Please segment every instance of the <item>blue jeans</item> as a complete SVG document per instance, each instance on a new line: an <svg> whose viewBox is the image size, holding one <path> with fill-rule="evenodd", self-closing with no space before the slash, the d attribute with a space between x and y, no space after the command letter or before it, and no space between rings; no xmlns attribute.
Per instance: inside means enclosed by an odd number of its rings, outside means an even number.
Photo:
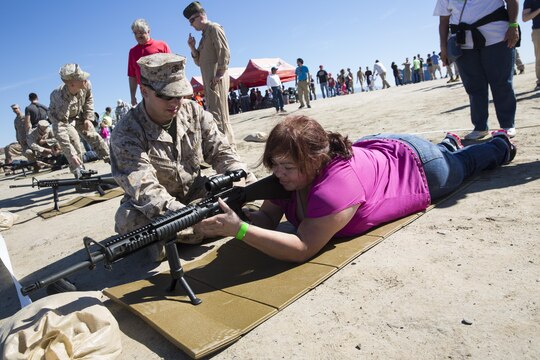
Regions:
<svg viewBox="0 0 540 360"><path fill-rule="evenodd" d="M281 88L277 86L275 86L271 88L274 102L276 109L277 110L283 110L284 104L282 92Z"/></svg>
<svg viewBox="0 0 540 360"><path fill-rule="evenodd" d="M320 87L322 95L323 98L330 97L329 93L329 89L327 83L325 82L321 82L320 85ZM326 95L325 97L325 93L326 91Z"/></svg>
<svg viewBox="0 0 540 360"><path fill-rule="evenodd" d="M421 161L427 180L430 194L432 201L448 195L459 188L464 180L486 169L493 169L503 164L509 155L510 150L506 141L501 138L495 138L490 141L484 143L468 146L456 151L452 151L443 144L434 144L422 138L413 135L403 134L378 134L364 137L359 140L365 140L381 138L384 139L397 139L409 145L418 155Z"/></svg>
<svg viewBox="0 0 540 360"><path fill-rule="evenodd" d="M508 48L505 41L479 49L463 49L462 54L456 61L463 84L470 100L471 112L471 120L474 126L474 130L481 131L488 130L488 107L489 103L488 84L491 89L497 117L501 128L510 128L514 127L516 108L516 99L512 84L515 50Z"/></svg>
<svg viewBox="0 0 540 360"><path fill-rule="evenodd" d="M336 92L335 87L329 87L329 95L327 96L332 97L336 96Z"/></svg>
<svg viewBox="0 0 540 360"><path fill-rule="evenodd" d="M420 70L415 70L417 69L413 70L413 83L416 83L421 81L420 76Z"/></svg>
<svg viewBox="0 0 540 360"><path fill-rule="evenodd" d="M241 103L242 112L248 112L250 109L250 100L249 95L243 95L240 97Z"/></svg>

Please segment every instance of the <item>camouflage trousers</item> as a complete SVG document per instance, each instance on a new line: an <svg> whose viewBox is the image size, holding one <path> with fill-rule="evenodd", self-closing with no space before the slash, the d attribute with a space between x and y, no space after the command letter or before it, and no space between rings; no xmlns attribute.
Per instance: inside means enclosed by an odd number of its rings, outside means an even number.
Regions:
<svg viewBox="0 0 540 360"><path fill-rule="evenodd" d="M84 125L84 121L77 119L75 124L75 128L80 135L89 143L92 148L97 154L100 159L108 159L109 155L109 148L105 141L97 132L93 126L90 126L90 129L87 130Z"/></svg>
<svg viewBox="0 0 540 360"><path fill-rule="evenodd" d="M12 163L14 157L23 156L27 158L29 162L37 161L33 151L28 148L23 149L23 148L17 141L8 145L4 148L5 158L5 163L8 164Z"/></svg>
<svg viewBox="0 0 540 360"><path fill-rule="evenodd" d="M55 137L62 150L62 152L68 161L70 170L73 172L80 166L74 162L73 163L72 157L77 156L82 162L82 156L84 152L84 149L81 143L80 138L77 131L74 126L69 123L56 121L52 120L52 129Z"/></svg>
<svg viewBox="0 0 540 360"><path fill-rule="evenodd" d="M84 126L84 121L77 119L74 126L70 123L59 121L52 121L52 128L56 139L61 148L64 155L69 163L69 167L72 172L79 167L71 158L76 155L82 160L84 152L85 152L81 142L79 134L86 140L101 159L108 159L109 155L109 148L92 126L90 130L86 130Z"/></svg>
<svg viewBox="0 0 540 360"><path fill-rule="evenodd" d="M205 93L206 106L208 110L213 116L218 126L219 130L225 134L233 150L236 150L236 146L234 132L229 119L228 97L228 93L230 81L228 72L226 72L220 82L214 86L209 85L204 87ZM205 84L210 84L214 76L203 79Z"/></svg>

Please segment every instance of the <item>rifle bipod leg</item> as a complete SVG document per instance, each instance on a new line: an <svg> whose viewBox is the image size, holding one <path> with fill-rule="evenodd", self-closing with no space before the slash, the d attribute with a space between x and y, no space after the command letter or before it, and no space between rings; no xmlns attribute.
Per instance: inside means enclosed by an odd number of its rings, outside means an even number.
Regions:
<svg viewBox="0 0 540 360"><path fill-rule="evenodd" d="M199 304L203 301L196 296L187 282L184 277L184 272L180 260L176 242L174 240L166 243L166 252L169 265L170 266L171 284L169 291L174 291L178 281L182 286L190 299L190 301L194 306Z"/></svg>
<svg viewBox="0 0 540 360"><path fill-rule="evenodd" d="M53 192L54 210L56 211L60 211L59 208L58 201L59 203L58 188L57 186L53 186L52 188Z"/></svg>

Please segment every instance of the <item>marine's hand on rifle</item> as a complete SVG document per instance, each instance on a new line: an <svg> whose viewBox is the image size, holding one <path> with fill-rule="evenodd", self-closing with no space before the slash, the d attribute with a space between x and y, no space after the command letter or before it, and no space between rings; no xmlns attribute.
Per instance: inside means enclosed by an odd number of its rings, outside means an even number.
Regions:
<svg viewBox="0 0 540 360"><path fill-rule="evenodd" d="M239 229L242 221L236 213L219 197L218 202L223 213L214 216L203 220L199 224L200 230L206 237L227 236L235 236Z"/></svg>
<svg viewBox="0 0 540 360"><path fill-rule="evenodd" d="M76 164L78 166L82 166L83 164L83 163L79 157L80 156L74 155L70 157L72 163Z"/></svg>
<svg viewBox="0 0 540 360"><path fill-rule="evenodd" d="M246 185L246 180L247 179L244 178L240 179L240 180L233 183L233 186L240 187L245 187Z"/></svg>

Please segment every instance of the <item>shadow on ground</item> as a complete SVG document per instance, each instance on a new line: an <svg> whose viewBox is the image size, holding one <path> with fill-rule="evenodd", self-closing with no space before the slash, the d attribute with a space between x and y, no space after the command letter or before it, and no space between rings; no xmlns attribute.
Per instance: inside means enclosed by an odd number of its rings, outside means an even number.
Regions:
<svg viewBox="0 0 540 360"><path fill-rule="evenodd" d="M533 91L529 91L518 93L516 93L516 101L519 102L529 100L540 99L540 91L532 90ZM461 106L441 112L441 114L444 114L451 113L470 108L470 104L465 105ZM489 103L492 104L494 100L490 100Z"/></svg>
<svg viewBox="0 0 540 360"><path fill-rule="evenodd" d="M540 160L528 163L522 163L511 166L504 166L491 171L485 171L476 178L472 180L474 183L462 190L457 192L447 199L438 204L437 207L446 208L454 205L470 194L479 193L489 190L496 189L507 189L511 192L511 188L535 181L540 179Z"/></svg>

